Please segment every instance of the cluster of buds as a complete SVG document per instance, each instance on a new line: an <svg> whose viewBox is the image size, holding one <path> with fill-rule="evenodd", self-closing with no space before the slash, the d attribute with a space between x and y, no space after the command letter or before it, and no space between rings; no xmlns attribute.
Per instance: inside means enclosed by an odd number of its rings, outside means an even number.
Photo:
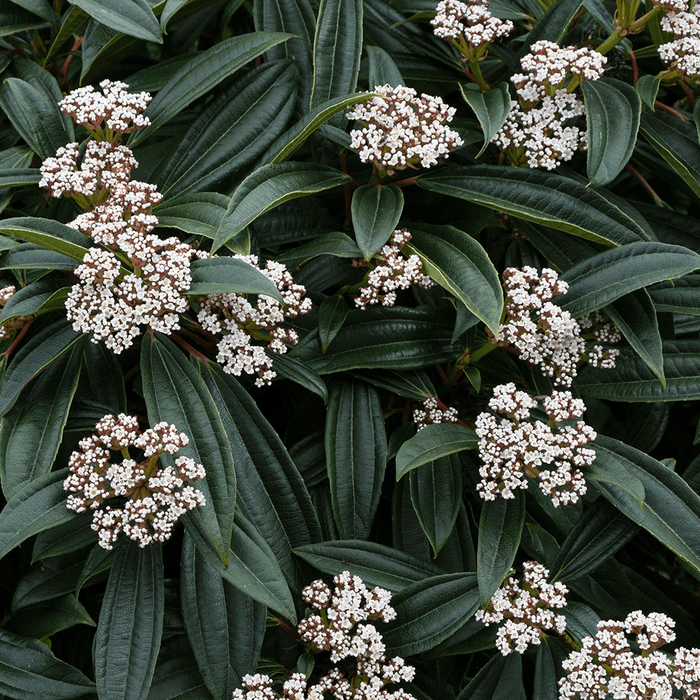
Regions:
<svg viewBox="0 0 700 700"><path fill-rule="evenodd" d="M413 412L413 420L416 425L417 432L431 424L448 423L456 423L458 420L458 413L456 409L451 407L440 408L437 397L430 396L424 401L422 409L415 409Z"/></svg>
<svg viewBox="0 0 700 700"><path fill-rule="evenodd" d="M295 330L281 327L286 318L292 318L310 311L312 304L311 299L305 298L305 287L295 284L291 275L284 265L269 260L264 268L259 266L257 255L234 255L237 259L242 260L258 270L274 283L284 300L284 304L269 296L259 295L256 303L252 303L246 296L234 293L210 295L204 299L198 314L198 319L204 330L215 334L226 333L218 345L217 359L222 365L225 372L239 376L243 373L257 374L256 386L269 385L276 374L272 369L272 359L266 354L264 345L255 345L252 341L263 341L273 353L282 354L287 351L286 342L295 345L299 340Z"/></svg>
<svg viewBox="0 0 700 700"><path fill-rule="evenodd" d="M334 592L321 580L315 581L301 592L303 599L314 611L298 624L299 637L310 653L330 652L330 660L335 664L351 659L349 670L344 671L334 666L314 684L310 684L303 673L295 673L283 685L281 696L274 691L272 678L259 674L243 676L244 689L234 690L232 700L276 700L281 697L287 700L322 700L327 693L338 700L415 700L412 696L401 689L393 691L386 690L386 686L393 683L410 682L416 673L400 656L386 660L386 648L381 635L369 621L381 620L387 623L396 617L395 610L390 606L391 592L377 587L369 591L360 578L346 571L334 578L335 588Z"/></svg>
<svg viewBox="0 0 700 700"><path fill-rule="evenodd" d="M622 338L620 331L614 323L604 321L601 312L595 312L576 319L583 333L592 332L594 340L607 345L618 343ZM621 352L616 348L607 348L596 343L587 354L586 360L589 365L606 369L611 369L615 367L617 358Z"/></svg>
<svg viewBox="0 0 700 700"><path fill-rule="evenodd" d="M507 36L514 28L512 21L503 21L493 16L489 9L489 0L470 0L466 3L459 0L442 0L437 4L436 15L431 21L436 36L454 44L465 58L469 61L476 61L486 53L489 44L497 38Z"/></svg>
<svg viewBox="0 0 700 700"><path fill-rule="evenodd" d="M483 464L480 468L481 481L476 488L483 499L515 498L515 489L527 489L527 477L538 478L541 491L551 499L554 507L575 503L586 491L586 483L580 468L591 465L596 457L594 450L584 447L597 438L596 432L581 419L586 408L582 400L573 398L569 391L557 391L543 400L543 408L549 419L547 423L537 420L528 423L531 409L538 409L538 399L516 389L515 383L496 386L489 405L492 410L506 416L500 419L485 411L477 416L475 432L479 438L479 453Z"/></svg>
<svg viewBox="0 0 700 700"><path fill-rule="evenodd" d="M430 277L422 273L422 262L415 253L405 258L401 251L403 247L411 238L410 233L405 229L394 230L389 242L376 255L374 259L374 266L366 276L366 286L360 288L360 294L355 300L356 305L364 310L370 305L381 304L385 306L394 306L396 299L396 289L408 289L413 283L426 289L431 287L435 284ZM364 266L368 264L362 259L357 259L352 262L356 266Z"/></svg>
<svg viewBox="0 0 700 700"><path fill-rule="evenodd" d="M100 547L110 550L121 532L143 547L154 542L163 542L170 538L174 526L180 516L198 506L205 505L205 499L201 492L186 483L204 478L206 474L203 466L184 456L177 457L172 466L164 466L161 462L162 454L174 455L189 443L188 437L164 421L141 433L136 416L120 415L106 415L96 425L97 434L79 441L80 450L72 453L69 460L70 474L64 482L64 490L70 492L66 504L69 509L79 513L93 510L92 529L98 533ZM131 457L130 448L141 452L142 458L139 463ZM124 504L101 507L107 499L117 499ZM120 453L122 461L111 461L115 453Z"/></svg>
<svg viewBox="0 0 700 700"><path fill-rule="evenodd" d="M585 110L584 102L572 92L575 85L601 78L607 60L604 56L587 48L560 47L555 43L543 40L533 43L530 52L520 62L525 73L513 75L511 79L516 88L519 99L511 101L511 108L505 124L491 140L508 155L513 164L532 168L543 167L552 171L560 162L570 160L577 150L585 150L587 146L585 131L567 123L583 114Z"/></svg>
<svg viewBox="0 0 700 700"><path fill-rule="evenodd" d="M700 79L700 4L696 2L692 12L682 11L675 11L667 13L661 20L661 26L663 30L673 35L673 41L658 46L659 55L664 62L669 65L669 69L692 80Z"/></svg>
<svg viewBox="0 0 700 700"><path fill-rule="evenodd" d="M593 325L590 318L585 318L579 323L568 312L552 302L553 297L567 294L568 284L558 278L558 273L545 267L540 275L534 267L508 268L503 273L503 284L506 295L506 321L498 328L502 343L514 346L524 361L539 365L545 376L554 377L555 384L570 386L577 373L579 363L587 360L593 365L608 368L614 367L618 350L605 350L601 345L595 345L590 353L586 355L586 343L580 332ZM620 335L611 327L599 329L597 338L602 342L616 342Z"/></svg>
<svg viewBox="0 0 700 700"><path fill-rule="evenodd" d="M679 647L672 658L658 649L675 639L675 621L661 613L643 614L640 609L629 614L624 621L608 620L599 622L595 637L587 636L581 640L582 650L572 652L561 665L567 674L559 680L559 700L597 700L608 697L621 698L625 700L670 699L675 689L684 692L684 699L700 698L700 649ZM639 652L632 649L627 635L634 635Z"/></svg>
<svg viewBox="0 0 700 700"><path fill-rule="evenodd" d="M566 629L565 616L554 613L552 609L559 609L567 606L566 596L569 591L567 587L559 581L553 584L546 583L550 571L536 561L528 561L523 564L523 577L521 581L510 575L505 585L497 590L485 609L476 610L475 617L487 626L507 620L497 633L496 646L502 655L506 656L514 651L523 654L529 645L540 645L544 632L551 630L561 635Z"/></svg>
<svg viewBox="0 0 700 700"><path fill-rule="evenodd" d="M347 114L347 118L360 122L364 128L351 130L352 147L359 150L359 156L362 162L371 162L378 171L390 175L399 170L419 164L424 167L436 166L440 159L448 157L449 151L464 144L461 137L447 126L454 116L455 109L447 105L438 97L423 94L419 99L415 90L404 86L393 87L388 85L374 87L374 92L379 94L357 104Z"/></svg>

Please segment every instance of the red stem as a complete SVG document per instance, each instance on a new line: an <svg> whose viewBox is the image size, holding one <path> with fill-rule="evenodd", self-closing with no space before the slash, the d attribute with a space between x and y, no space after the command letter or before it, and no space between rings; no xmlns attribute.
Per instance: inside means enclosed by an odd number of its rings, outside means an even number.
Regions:
<svg viewBox="0 0 700 700"><path fill-rule="evenodd" d="M676 110L669 106L657 100L654 104L655 107L662 110L667 112L680 119L684 121L688 121L688 119L682 114Z"/></svg>
<svg viewBox="0 0 700 700"><path fill-rule="evenodd" d="M65 61L59 73L61 79L61 83L67 83L67 73L75 57L75 52L81 47L83 40L82 36L75 39L75 40L70 52Z"/></svg>
<svg viewBox="0 0 700 700"><path fill-rule="evenodd" d="M25 323L8 349L3 353L5 357L9 358L12 353L23 338L26 334L33 323L33 319L31 319Z"/></svg>
<svg viewBox="0 0 700 700"><path fill-rule="evenodd" d="M628 52L630 56L633 69L633 87L636 88L639 77L639 71L636 57L634 51L628 48Z"/></svg>
<svg viewBox="0 0 700 700"><path fill-rule="evenodd" d="M185 340L176 334L172 333L170 337L191 355L195 356L204 361L207 366L209 365L209 360L207 357L187 343Z"/></svg>

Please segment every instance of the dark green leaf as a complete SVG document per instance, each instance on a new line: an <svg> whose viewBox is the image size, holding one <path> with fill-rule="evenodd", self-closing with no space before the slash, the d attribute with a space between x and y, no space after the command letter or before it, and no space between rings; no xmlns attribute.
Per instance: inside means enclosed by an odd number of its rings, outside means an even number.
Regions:
<svg viewBox="0 0 700 700"><path fill-rule="evenodd" d="M18 168L10 170L0 170L0 187L5 188L31 185L38 184L41 178L41 174L39 168Z"/></svg>
<svg viewBox="0 0 700 700"><path fill-rule="evenodd" d="M501 82L486 93L482 93L480 87L474 84L460 84L460 89L464 99L474 112L482 128L484 135L484 143L476 158L480 157L486 149L495 135L505 123L511 107L511 99L507 82Z"/></svg>
<svg viewBox="0 0 700 700"><path fill-rule="evenodd" d="M32 564L41 559L57 557L63 554L71 553L95 544L97 540L97 534L89 528L92 521L92 513L87 512L79 515L61 525L53 527L49 530L45 530L37 535L32 550Z"/></svg>
<svg viewBox="0 0 700 700"><path fill-rule="evenodd" d="M559 664L559 658L555 659L552 648L551 637L544 635L542 639L542 643L538 646L535 664L535 672L533 686L533 700L555 700L558 696L558 676L557 671Z"/></svg>
<svg viewBox="0 0 700 700"><path fill-rule="evenodd" d="M192 261L191 265L192 283L187 291L189 295L202 295L227 293L250 294L263 294L283 302L282 296L274 283L261 272L245 261L230 257L219 257Z"/></svg>
<svg viewBox="0 0 700 700"><path fill-rule="evenodd" d="M176 228L190 234L207 236L210 240L214 238L230 202L230 198L220 193L202 192L192 194L186 194L167 200L152 211L159 219L158 228Z"/></svg>
<svg viewBox="0 0 700 700"><path fill-rule="evenodd" d="M287 354L277 354L266 348L265 351L268 357L272 359L274 370L280 378L287 379L296 383L321 397L325 404L328 399L328 389L318 373L313 370L304 362L296 358L291 357Z"/></svg>
<svg viewBox="0 0 700 700"><path fill-rule="evenodd" d="M700 275L692 274L680 279L658 285L648 291L657 311L691 315L700 315Z"/></svg>
<svg viewBox="0 0 700 700"><path fill-rule="evenodd" d="M456 573L426 578L404 589L392 601L397 614L397 620L384 635L384 641L391 655L397 654L402 656L413 655L432 648L448 637L466 622L473 615L479 604L479 592L475 573Z"/></svg>
<svg viewBox="0 0 700 700"><path fill-rule="evenodd" d="M48 637L79 624L84 624L94 627L96 624L85 608L72 592L59 598L38 603L22 609L10 619L6 627L9 631L38 639Z"/></svg>
<svg viewBox="0 0 700 700"><path fill-rule="evenodd" d="M379 500L386 464L386 438L383 416L378 394L372 387L365 383L348 377L331 384L327 413L325 439L327 467L334 515L340 537L344 539L364 539L368 538Z"/></svg>
<svg viewBox="0 0 700 700"><path fill-rule="evenodd" d="M401 189L395 186L378 187L371 185L363 185L355 190L352 197L352 221L357 243L364 257L368 262L376 254L389 239L396 228L403 210L404 200Z"/></svg>
<svg viewBox="0 0 700 700"><path fill-rule="evenodd" d="M0 255L0 269L37 269L48 270L53 269L71 271L76 267L75 259L31 243L16 243L12 248L3 251Z"/></svg>
<svg viewBox="0 0 700 700"><path fill-rule="evenodd" d="M84 235L66 225L54 220L30 217L4 219L0 223L0 232L30 243L39 245L46 249L54 251L80 261L88 251L91 241Z"/></svg>
<svg viewBox="0 0 700 700"><path fill-rule="evenodd" d="M661 83L660 79L654 75L647 74L640 77L636 85L636 89L643 103L653 111L655 110L655 103Z"/></svg>
<svg viewBox="0 0 700 700"><path fill-rule="evenodd" d="M207 504L188 512L183 519L189 530L198 529L215 550L225 565L228 557L236 493L236 482L230 442L226 434L219 409L202 378L170 340L160 336L153 337L149 334L144 336L142 344L141 369L143 380L143 388L150 424L166 421L175 425L189 437L189 444L180 450L180 454L192 458L197 463L205 465L207 477L196 482L195 487L203 493Z"/></svg>
<svg viewBox="0 0 700 700"><path fill-rule="evenodd" d="M486 606L497 589L501 587L512 567L520 543L525 517L525 493L521 490L516 492L515 498L511 499L498 498L492 501L485 501L482 507L479 524L479 535L477 553L477 573L481 605Z"/></svg>
<svg viewBox="0 0 700 700"><path fill-rule="evenodd" d="M579 263L565 272L560 278L570 284L567 294L558 298L561 307L577 317L601 308L624 295L653 283L685 275L700 267L700 255L680 246L650 242L637 242L604 251Z"/></svg>
<svg viewBox="0 0 700 700"><path fill-rule="evenodd" d="M278 262L283 262L291 271L317 256L325 254L345 258L361 258L361 253L355 242L346 234L339 232L332 232L318 235L314 240L296 247L275 257Z"/></svg>
<svg viewBox="0 0 700 700"><path fill-rule="evenodd" d="M87 19L88 15L83 10L76 6L72 5L63 15L60 27L50 47L44 62L44 66L48 64L62 46Z"/></svg>
<svg viewBox="0 0 700 700"><path fill-rule="evenodd" d="M595 81L586 81L581 85L585 100L588 144L587 157L587 174L593 186L601 186L611 183L619 174L629 160L636 143L641 114L642 104L640 96L634 88L627 84L612 78L603 78Z"/></svg>
<svg viewBox="0 0 700 700"><path fill-rule="evenodd" d="M236 36L218 43L208 50L194 54L190 62L177 71L170 81L157 95L149 106L146 112L151 121L150 126L133 132L129 140L129 146L133 147L175 116L190 104L213 88L244 65L270 48L290 38L290 34L258 32Z"/></svg>
<svg viewBox="0 0 700 700"><path fill-rule="evenodd" d="M499 693L499 688L506 678L511 677L515 666L521 669L521 660L519 655L513 654L506 656L496 654L484 665L461 692L457 695L456 700L516 700L517 696L513 696L509 688L509 694L504 696L503 693ZM511 672L506 676L506 668Z"/></svg>
<svg viewBox="0 0 700 700"><path fill-rule="evenodd" d="M266 165L254 172L240 184L233 194L228 210L221 223L212 247L212 253L242 231L259 216L282 203L297 197L301 197L341 185L349 181L350 177L329 166L290 162Z"/></svg>
<svg viewBox="0 0 700 700"><path fill-rule="evenodd" d="M534 27L526 36L520 51L521 58L530 51L530 47L537 41L544 40L558 43L563 39L572 20L583 4L583 0L561 0L550 5L547 10L537 21Z"/></svg>
<svg viewBox="0 0 700 700"><path fill-rule="evenodd" d="M29 537L43 531L66 522L76 515L66 507L66 493L63 488L63 482L69 473L67 468L38 478L17 491L0 512L0 559Z"/></svg>
<svg viewBox="0 0 700 700"><path fill-rule="evenodd" d="M47 0L12 0L13 3L22 7L30 11L34 14L55 26L59 24L60 19Z"/></svg>
<svg viewBox="0 0 700 700"><path fill-rule="evenodd" d="M435 557L443 549L453 531L462 501L462 465L457 455L447 455L436 459L413 470L409 475L410 495L415 511L422 528L432 547Z"/></svg>
<svg viewBox="0 0 700 700"><path fill-rule="evenodd" d="M53 655L47 645L37 639L28 639L4 630L0 628L0 692L8 697L26 700L69 700L95 692L95 684L77 669L58 659Z"/></svg>
<svg viewBox="0 0 700 700"><path fill-rule="evenodd" d="M412 239L405 247L410 252L418 254L423 264L425 272L454 295L497 336L503 305L503 294L499 276L484 248L474 239L466 233L451 226L433 226L421 224L410 224Z"/></svg>
<svg viewBox="0 0 700 700"><path fill-rule="evenodd" d="M336 575L347 569L353 574L361 577L366 584L372 586L379 586L393 592L398 592L418 581L444 573L439 567L398 550L370 541L349 540L345 541L332 541L295 548L294 553L323 573Z"/></svg>
<svg viewBox="0 0 700 700"><path fill-rule="evenodd" d="M162 547L157 542L141 549L135 542L124 540L119 543L116 556L112 566L104 596L95 638L95 669L98 693L101 700L130 700L134 698L145 698L148 694L161 642L165 599L163 573Z"/></svg>
<svg viewBox="0 0 700 700"><path fill-rule="evenodd" d="M116 31L144 40L162 43L162 36L159 24L146 0L110 0L108 7L96 0L71 0L72 4L77 6L100 23Z"/></svg>
<svg viewBox="0 0 700 700"><path fill-rule="evenodd" d="M420 370L408 370L398 371L390 369L380 370L356 370L349 372L354 376L378 387L386 389L400 396L423 402L427 397L436 395L436 391L428 375Z"/></svg>
<svg viewBox="0 0 700 700"><path fill-rule="evenodd" d="M568 232L586 239L612 246L648 240L648 236L635 220L593 189L555 173L502 166L482 165L452 168L417 178L417 183L423 188L474 202L523 219Z"/></svg>
<svg viewBox="0 0 700 700"><path fill-rule="evenodd" d="M23 392L13 407L0 421L0 474L4 494L8 499L22 487L51 470L63 437L63 432L78 383L82 358L82 345L76 345L49 367Z"/></svg>
<svg viewBox="0 0 700 700"><path fill-rule="evenodd" d="M370 89L387 84L393 87L405 85L405 82L398 68L389 54L383 49L377 46L366 45L366 49L369 62L369 83Z"/></svg>
<svg viewBox="0 0 700 700"><path fill-rule="evenodd" d="M10 319L23 316L29 317L50 311L64 308L69 287L62 286L62 281L52 281L38 280L20 289L10 297L0 313L0 324L4 323Z"/></svg>
<svg viewBox="0 0 700 700"><path fill-rule="evenodd" d="M338 295L335 295L324 300L318 310L318 320L319 336L324 354L328 347L340 330L347 317L349 311L344 298Z"/></svg>

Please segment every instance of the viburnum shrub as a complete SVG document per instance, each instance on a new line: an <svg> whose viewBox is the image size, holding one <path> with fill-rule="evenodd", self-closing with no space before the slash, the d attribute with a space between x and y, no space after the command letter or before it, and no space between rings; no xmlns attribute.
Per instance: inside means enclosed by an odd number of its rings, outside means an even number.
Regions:
<svg viewBox="0 0 700 700"><path fill-rule="evenodd" d="M6 0L0 3L0 479L0 700L608 700L700 699L700 336L700 2L683 0L200 0Z"/></svg>

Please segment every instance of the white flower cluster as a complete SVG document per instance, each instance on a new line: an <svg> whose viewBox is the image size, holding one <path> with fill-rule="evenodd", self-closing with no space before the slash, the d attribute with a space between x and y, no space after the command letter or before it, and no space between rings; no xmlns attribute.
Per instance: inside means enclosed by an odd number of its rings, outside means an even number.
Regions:
<svg viewBox="0 0 700 700"><path fill-rule="evenodd" d="M292 276L283 264L268 260L264 268L259 266L257 255L235 255L234 257L247 263L257 269L275 284L284 301L284 305L275 299L265 295L258 295L257 302L253 303L243 295L234 293L210 295L203 301L197 318L204 329L214 334L225 333L218 345L217 359L222 365L225 372L239 376L244 372L258 375L256 386L269 385L276 374L272 369L272 359L268 357L262 345L253 345L254 340L267 342L267 346L273 353L284 354L287 350L285 342L295 345L298 341L296 330L284 328L280 325L287 319L309 312L313 304L310 299L304 298L305 288L294 283Z"/></svg>
<svg viewBox="0 0 700 700"><path fill-rule="evenodd" d="M700 77L700 3L696 2L693 12L681 11L668 12L661 20L661 26L663 30L673 35L673 41L660 45L658 50L660 58L673 70L677 70L680 74L693 79Z"/></svg>
<svg viewBox="0 0 700 700"><path fill-rule="evenodd" d="M150 120L141 114L153 99L149 93L143 92L131 94L127 92L128 85L118 81L103 80L100 85L104 93L95 92L93 86L85 86L72 91L58 103L61 110L73 118L76 123L85 127L101 140L111 140L112 132L123 134L129 133L135 129L144 128L150 124Z"/></svg>
<svg viewBox="0 0 700 700"><path fill-rule="evenodd" d="M415 409L413 412L413 420L418 431L431 424L448 423L455 423L458 419L458 413L456 409L451 407L443 410L439 407L437 397L430 396L424 401L422 409Z"/></svg>
<svg viewBox="0 0 700 700"><path fill-rule="evenodd" d="M110 550L121 532L143 547L155 541L164 542L171 536L173 527L181 515L195 507L205 505L205 499L201 492L186 483L206 477L204 466L185 456L176 458L173 466L163 466L159 461L163 454L174 455L189 443L188 437L164 421L141 433L136 416L120 414L104 416L96 425L97 434L79 441L80 450L72 453L69 460L70 475L64 480L64 490L71 492L67 499L66 507L79 513L92 509L93 513L92 529L98 533L100 547ZM100 507L105 501L115 497L127 499L122 507ZM139 463L130 457L129 448L140 450L144 456ZM114 452L122 453L122 461L111 462Z"/></svg>
<svg viewBox="0 0 700 700"><path fill-rule="evenodd" d="M600 78L607 60L605 56L586 48L560 47L555 43L543 40L533 43L530 52L520 62L525 73L512 75L511 80L516 87L519 99L511 101L511 109L504 125L491 140L503 150L510 152L518 165L526 164L532 168L543 167L549 170L556 168L560 162L570 160L578 149L585 150L587 144L585 131L574 125L567 126L568 122L584 114L585 108L583 101L567 89L566 82L573 74L579 83Z"/></svg>
<svg viewBox="0 0 700 700"><path fill-rule="evenodd" d="M588 331L593 328L593 337L598 341L608 344L618 343L622 338L620 331L614 323L605 323L599 311L576 319L582 331ZM588 352L586 361L590 366L606 369L613 369L616 365L616 359L621 352L615 348L606 348L602 345L596 345Z"/></svg>
<svg viewBox="0 0 700 700"><path fill-rule="evenodd" d="M671 700L674 687L683 692L686 700L700 698L700 649L678 648L673 658L657 649L675 639L675 621L661 613L644 614L639 610L629 614L624 621L607 620L599 622L595 637L584 637L580 651L571 652L562 665L567 674L559 680L559 700L597 700L608 697L623 700ZM641 653L632 650L627 635L635 635L636 644Z"/></svg>
<svg viewBox="0 0 700 700"><path fill-rule="evenodd" d="M592 464L596 456L594 450L584 447L597 437L596 432L581 419L570 425L568 421L581 418L585 410L583 400L574 399L569 391L557 391L543 400L543 408L549 419L548 424L541 421L528 422L531 409L538 408L538 400L524 392L518 391L514 383L495 386L489 405L492 410L507 417L499 419L488 412L481 412L476 420L475 432L479 438L479 454L483 464L480 468L481 481L476 489L484 500L515 498L515 489L527 489L527 477L538 478L541 491L551 499L554 507L576 503L588 488L580 468Z"/></svg>
<svg viewBox="0 0 700 700"><path fill-rule="evenodd" d="M16 291L16 287L12 285L5 285L0 291L0 307L4 307L5 305ZM11 321L0 327L0 341L9 338L16 329L15 324Z"/></svg>
<svg viewBox="0 0 700 700"><path fill-rule="evenodd" d="M375 87L374 92L380 94L356 105L346 114L347 118L359 121L364 128L351 130L352 147L359 150L361 162L371 162L380 170L392 174L397 170L413 167L419 162L424 168L436 165L441 158L447 158L449 151L464 144L461 137L447 126L454 116L455 109L444 103L441 98L424 94L419 99L415 90L404 86L393 87L388 85Z"/></svg>
<svg viewBox="0 0 700 700"><path fill-rule="evenodd" d="M521 359L533 364L537 364L545 375L555 378L555 384L570 386L577 373L578 364L586 359L595 366L610 368L615 367L615 358L620 352L616 350L606 350L596 344L590 354L586 356L586 343L580 331L592 322L584 318L580 324L568 312L552 302L553 297L567 294L568 284L558 279L558 275L553 269L543 268L541 276L534 267L521 268L507 268L503 274L503 284L506 295L506 321L499 327L499 334L504 342L517 348ZM600 340L604 342L614 342L613 338L619 339L619 335L609 329L601 330Z"/></svg>
<svg viewBox="0 0 700 700"><path fill-rule="evenodd" d="M376 265L367 275L367 287L360 287L360 295L355 298L356 305L365 311L367 306L380 303L385 306L394 306L396 299L396 289L408 289L412 283L427 289L435 284L430 277L422 273L422 263L419 257L414 254L404 258L402 251L403 246L412 238L407 229L399 229L394 231L388 243L375 256ZM363 266L367 263L362 259L357 259L352 263L356 266Z"/></svg>
<svg viewBox="0 0 700 700"><path fill-rule="evenodd" d="M314 612L298 624L298 631L301 641L307 644L311 654L329 650L331 661L336 664L348 659L354 660L352 667L346 673L336 667L332 668L313 685L309 685L305 674L295 673L284 683L281 696L286 700L322 700L327 693L337 700L416 700L403 690L389 691L385 688L390 683L411 682L416 670L399 657L387 660L382 636L372 624L364 624L368 620L392 621L396 615L390 604L391 592L377 587L369 591L360 578L346 571L334 577L335 588L334 592L321 580L315 581L302 591L303 600L319 613ZM232 700L276 700L280 697L272 688L273 680L264 674L244 675L243 682L245 689L234 690Z"/></svg>
<svg viewBox="0 0 700 700"><path fill-rule="evenodd" d="M688 7L687 0L652 0L652 4L659 7L668 12L674 11L677 12L682 12L687 11Z"/></svg>
<svg viewBox="0 0 700 700"><path fill-rule="evenodd" d="M559 581L553 584L546 583L550 571L536 561L528 561L523 563L523 575L522 582L510 575L504 586L498 589L489 602L486 608L477 610L474 617L487 625L496 624L506 620L505 624L497 632L496 647L505 657L514 651L523 654L529 645L540 645L544 631L552 630L561 635L566 628L565 616L553 613L552 608L563 608L567 606L566 596L569 592L567 587Z"/></svg>
<svg viewBox="0 0 700 700"><path fill-rule="evenodd" d="M477 49L492 42L499 37L507 36L515 27L510 20L503 21L493 16L489 10L489 0L471 0L464 2L457 0L442 0L437 4L436 15L431 21L436 36L447 41L465 42L471 56L476 56Z"/></svg>

